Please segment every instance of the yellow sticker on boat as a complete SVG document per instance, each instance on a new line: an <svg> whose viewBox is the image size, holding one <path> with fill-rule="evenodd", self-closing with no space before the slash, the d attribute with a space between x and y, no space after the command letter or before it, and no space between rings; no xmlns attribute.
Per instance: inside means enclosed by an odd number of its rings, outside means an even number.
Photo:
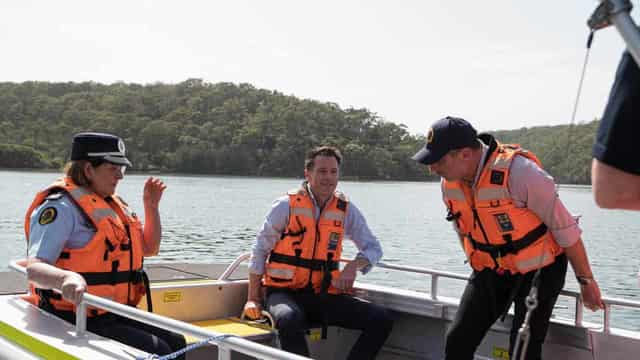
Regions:
<svg viewBox="0 0 640 360"><path fill-rule="evenodd" d="M180 302L181 300L181 292L179 291L172 291L170 292L164 292L163 295L163 303Z"/></svg>
<svg viewBox="0 0 640 360"><path fill-rule="evenodd" d="M312 341L319 341L321 338L322 329L318 328L312 328L308 330L309 332L309 339Z"/></svg>
<svg viewBox="0 0 640 360"><path fill-rule="evenodd" d="M497 360L509 360L509 355L508 350L500 347L494 346L493 349L492 353L492 357Z"/></svg>

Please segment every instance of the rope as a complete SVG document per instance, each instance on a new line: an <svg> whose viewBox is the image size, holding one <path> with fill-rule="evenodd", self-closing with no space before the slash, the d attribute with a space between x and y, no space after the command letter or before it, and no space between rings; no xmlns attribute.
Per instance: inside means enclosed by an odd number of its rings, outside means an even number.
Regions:
<svg viewBox="0 0 640 360"><path fill-rule="evenodd" d="M217 343L235 335L223 334L221 335L213 336L203 340L196 343L191 344L182 349L172 353L166 355L160 356L156 354L149 354L145 356L139 356L135 357L135 360L168 360L175 359L185 353L213 342L213 343Z"/></svg>
<svg viewBox="0 0 640 360"><path fill-rule="evenodd" d="M530 319L533 312L538 307L538 291L540 274L542 269L538 268L532 280L532 285L529 293L526 298L525 303L527 310L525 317L517 335L512 356L515 359L525 360L528 347L530 340ZM590 52L595 30L591 30L589 34L586 46L586 53L584 59L580 78L570 124L567 130L567 135L566 158L568 159L571 142L571 128L574 124L584 80ZM554 209L558 194L554 199Z"/></svg>

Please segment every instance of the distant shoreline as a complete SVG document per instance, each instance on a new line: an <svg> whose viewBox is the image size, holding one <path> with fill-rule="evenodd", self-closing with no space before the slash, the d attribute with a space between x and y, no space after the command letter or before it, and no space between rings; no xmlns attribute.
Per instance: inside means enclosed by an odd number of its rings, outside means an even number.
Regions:
<svg viewBox="0 0 640 360"><path fill-rule="evenodd" d="M155 170L151 171L145 171L127 170L125 174L163 176L205 177L217 177L240 178L280 179L297 179L302 180L303 176L297 177L258 176L250 175L216 174L185 173L171 172L163 172ZM436 180L410 180L388 179L361 179L355 176L341 176L339 181L360 182L386 182L390 183L397 182L407 182L414 183L418 182L435 183L440 182ZM62 174L62 170L50 169L24 168L1 168L0 172L22 172L41 173ZM556 184L561 188L591 189L591 184Z"/></svg>

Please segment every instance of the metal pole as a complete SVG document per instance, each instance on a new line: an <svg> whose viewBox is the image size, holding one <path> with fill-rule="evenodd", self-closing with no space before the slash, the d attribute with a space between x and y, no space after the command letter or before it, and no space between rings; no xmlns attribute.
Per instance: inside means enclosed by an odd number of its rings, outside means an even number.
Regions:
<svg viewBox="0 0 640 360"><path fill-rule="evenodd" d="M221 344L219 344L218 347L218 360L231 360L231 350L226 346L221 346Z"/></svg>
<svg viewBox="0 0 640 360"><path fill-rule="evenodd" d="M76 308L76 336L83 336L86 330L86 324L87 320L86 316L87 312L87 306L85 302L81 301L79 305Z"/></svg>
<svg viewBox="0 0 640 360"><path fill-rule="evenodd" d="M630 15L630 4L628 0L602 0L602 2L608 1L612 6L610 14L610 21L616 28L625 42L629 51L638 65L640 62L640 31Z"/></svg>
<svg viewBox="0 0 640 360"><path fill-rule="evenodd" d="M435 274L432 274L431 287L431 299L433 300L437 300L438 284L438 282L439 276Z"/></svg>

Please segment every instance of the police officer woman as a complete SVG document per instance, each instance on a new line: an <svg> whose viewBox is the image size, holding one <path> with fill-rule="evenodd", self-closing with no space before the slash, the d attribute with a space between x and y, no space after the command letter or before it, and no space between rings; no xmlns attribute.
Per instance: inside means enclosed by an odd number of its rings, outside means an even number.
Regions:
<svg viewBox="0 0 640 360"><path fill-rule="evenodd" d="M74 135L70 162L65 166L65 177L58 180L36 195L25 217L25 232L28 243L28 278L33 286L34 302L41 308L70 322L75 322L75 308L85 291L124 304L136 306L144 294L142 262L144 257L157 254L160 246L161 234L159 203L166 187L162 181L151 177L145 182L143 197L145 216L144 226L121 198L115 194L116 188L130 162L125 156L125 146L120 138L111 134L85 132ZM154 354L167 354L186 346L183 336L89 306L87 313L87 330ZM62 295L52 292L52 288L61 289Z"/></svg>

